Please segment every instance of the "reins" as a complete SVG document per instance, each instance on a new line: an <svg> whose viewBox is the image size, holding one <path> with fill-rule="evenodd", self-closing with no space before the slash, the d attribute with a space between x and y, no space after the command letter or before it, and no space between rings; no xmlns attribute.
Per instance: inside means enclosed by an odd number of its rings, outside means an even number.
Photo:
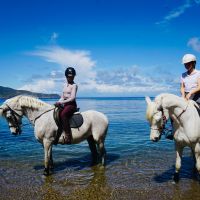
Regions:
<svg viewBox="0 0 200 200"><path fill-rule="evenodd" d="M177 117L177 118L181 117L182 114L187 110L189 103L188 101L186 108L184 109L183 110Z"/></svg>
<svg viewBox="0 0 200 200"><path fill-rule="evenodd" d="M36 123L34 122L38 119L44 114L50 111L56 109L54 108L56 107L52 108L42 113L33 120L34 125Z"/></svg>

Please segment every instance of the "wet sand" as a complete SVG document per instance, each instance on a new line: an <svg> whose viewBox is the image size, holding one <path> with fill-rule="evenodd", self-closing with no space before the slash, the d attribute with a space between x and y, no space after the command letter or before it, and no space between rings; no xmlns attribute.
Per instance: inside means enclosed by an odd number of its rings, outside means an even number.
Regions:
<svg viewBox="0 0 200 200"><path fill-rule="evenodd" d="M2 161L0 165L0 199L3 200L54 200L63 200L67 199L72 200L95 199L99 200L126 199L160 199L171 199L175 200L184 199L200 199L200 184L193 176L190 157L186 157L183 162L185 163L180 176L180 180L178 184L173 184L172 177L174 168L169 166L173 160L170 159L168 163L159 162L155 163L153 158L152 162L146 161L142 161L132 158L125 160L114 160L118 155L110 155L110 162L105 169L99 166L89 167L89 154L86 158L82 158L82 160L68 160L56 163L53 174L47 177L43 176L43 168L42 164L28 162L20 163L16 161Z"/></svg>

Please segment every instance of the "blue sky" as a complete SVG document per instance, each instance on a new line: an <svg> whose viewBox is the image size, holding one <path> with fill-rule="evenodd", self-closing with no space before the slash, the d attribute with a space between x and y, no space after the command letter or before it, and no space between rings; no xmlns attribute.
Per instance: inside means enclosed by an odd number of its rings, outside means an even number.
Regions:
<svg viewBox="0 0 200 200"><path fill-rule="evenodd" d="M17 89L24 89L36 92L53 93L61 93L63 85L65 81L64 73L66 66L73 66L77 71L75 82L79 85L78 96L137 96L154 95L164 92L169 92L179 94L180 79L181 73L185 70L181 62L182 56L186 53L191 53L196 55L197 59L197 69L200 69L199 61L200 59L200 28L199 24L200 14L200 0L156 0L148 1L142 0L138 1L132 0L38 0L0 0L0 85Z"/></svg>

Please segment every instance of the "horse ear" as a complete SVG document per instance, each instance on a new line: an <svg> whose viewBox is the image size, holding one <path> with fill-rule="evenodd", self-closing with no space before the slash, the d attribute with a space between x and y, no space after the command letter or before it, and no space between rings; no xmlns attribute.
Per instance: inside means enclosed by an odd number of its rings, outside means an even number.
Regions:
<svg viewBox="0 0 200 200"><path fill-rule="evenodd" d="M146 96L145 99L147 104L150 104L152 102L150 98L151 97Z"/></svg>
<svg viewBox="0 0 200 200"><path fill-rule="evenodd" d="M0 106L0 116L3 116L3 112L5 111L7 107L3 104L3 105Z"/></svg>
<svg viewBox="0 0 200 200"><path fill-rule="evenodd" d="M4 109L2 108L4 107L0 106L0 116L4 115L3 114Z"/></svg>

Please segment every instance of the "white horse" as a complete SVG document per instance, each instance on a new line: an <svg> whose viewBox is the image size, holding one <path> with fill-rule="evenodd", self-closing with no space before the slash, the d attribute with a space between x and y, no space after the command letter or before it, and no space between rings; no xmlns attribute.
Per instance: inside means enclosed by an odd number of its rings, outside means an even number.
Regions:
<svg viewBox="0 0 200 200"><path fill-rule="evenodd" d="M169 117L173 120L174 133L174 137L176 152L176 158L174 180L176 183L179 179L179 173L181 166L182 153L185 146L189 146L193 153L195 159L197 172L200 173L200 118L196 109L195 106L199 107L195 102L191 100L187 101L183 98L172 94L161 94L156 97L153 102L149 97L146 97L147 107L146 113L146 117L150 124L150 139L155 142L159 141L160 138L165 127L165 123Z"/></svg>
<svg viewBox="0 0 200 200"><path fill-rule="evenodd" d="M36 139L43 145L44 149L44 163L45 167L44 172L45 175L49 175L49 171L53 166L52 147L56 139L57 133L58 128L54 120L53 114L55 106L46 103L40 100L33 97L27 96L17 96L12 98L5 101L0 107L0 116L3 116L7 120L11 133L17 135L21 133L22 117L26 116L34 127L34 131ZM77 128L79 129L73 128L71 129L72 133L72 144L77 144L84 140L87 140L92 154L93 162L97 162L99 156L101 164L105 166L105 161L106 153L104 143L108 127L108 121L107 117L103 114L99 112L91 110L89 110L81 113L84 121L81 127ZM59 139L58 143L63 143L63 132Z"/></svg>

